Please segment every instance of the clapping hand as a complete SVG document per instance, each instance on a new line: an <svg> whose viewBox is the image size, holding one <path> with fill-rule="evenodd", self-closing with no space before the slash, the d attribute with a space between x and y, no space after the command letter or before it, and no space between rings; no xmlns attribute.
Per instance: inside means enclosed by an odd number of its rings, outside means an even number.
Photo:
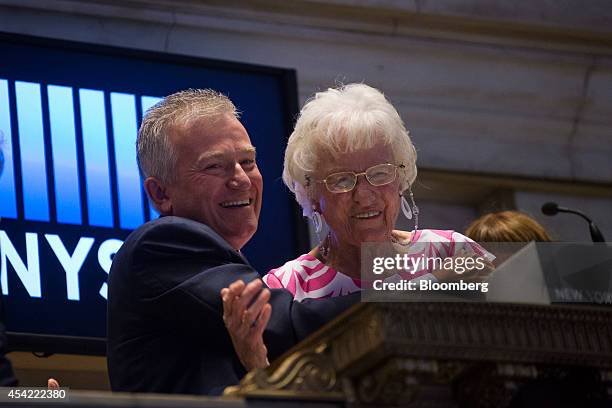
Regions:
<svg viewBox="0 0 612 408"><path fill-rule="evenodd" d="M248 371L258 368L264 368L268 366L267 349L263 341L263 333L271 315L272 307L268 302L270 298L270 291L266 288L262 289L263 285L262 280L255 280L246 285L242 280L238 280L220 291L223 303L223 319L232 341L235 350L242 364Z"/></svg>

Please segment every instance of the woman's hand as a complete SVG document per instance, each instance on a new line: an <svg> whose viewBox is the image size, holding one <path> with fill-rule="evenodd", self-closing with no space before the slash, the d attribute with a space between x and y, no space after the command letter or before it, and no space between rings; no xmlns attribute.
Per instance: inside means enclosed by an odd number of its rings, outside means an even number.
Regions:
<svg viewBox="0 0 612 408"><path fill-rule="evenodd" d="M246 285L243 281L239 280L220 291L223 303L223 318L236 352L243 366L249 371L258 368L264 368L268 366L267 349L263 341L263 332L270 318L272 307L268 302L270 298L270 291L266 288L262 289L263 284L261 280L255 280Z"/></svg>
<svg viewBox="0 0 612 408"><path fill-rule="evenodd" d="M439 282L447 282L456 281L460 279L471 282L481 282L485 280L496 267L483 257L472 252L468 252L463 248L455 256L443 259L443 265L447 260L452 259L452 264L454 267L446 269L445 268L437 269L431 272ZM470 259L473 261L466 261Z"/></svg>

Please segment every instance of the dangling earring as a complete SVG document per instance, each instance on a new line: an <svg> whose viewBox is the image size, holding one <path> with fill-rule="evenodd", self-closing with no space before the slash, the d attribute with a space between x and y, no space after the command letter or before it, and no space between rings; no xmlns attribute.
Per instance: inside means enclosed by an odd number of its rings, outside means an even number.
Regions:
<svg viewBox="0 0 612 408"><path fill-rule="evenodd" d="M414 217L414 228L413 233L411 239L411 243L414 238L418 229L419 219L419 209L415 202L413 193L410 185L408 188L411 205L408 202L405 196L401 193L401 209L406 218L411 219Z"/></svg>
<svg viewBox="0 0 612 408"><path fill-rule="evenodd" d="M319 241L319 251L324 261L328 259L329 253L329 235L323 240L321 240L321 233L323 229L323 220L321 214L317 211L313 209L312 213L311 218L317 237Z"/></svg>
<svg viewBox="0 0 612 408"><path fill-rule="evenodd" d="M411 220L413 216L412 209L411 211L410 206L406 198L403 194L400 194L400 200L401 210L404 215L407 219Z"/></svg>
<svg viewBox="0 0 612 408"><path fill-rule="evenodd" d="M321 232L323 228L323 223L322 218L319 212L315 210L312 213L311 219L317 235L318 236Z"/></svg>
<svg viewBox="0 0 612 408"><path fill-rule="evenodd" d="M415 235L419 225L419 212L420 214L419 208L416 204L414 198L413 192L412 192L410 186L409 188L409 193L412 205L412 211L414 218L415 225L414 230L415 234L413 234L413 236Z"/></svg>

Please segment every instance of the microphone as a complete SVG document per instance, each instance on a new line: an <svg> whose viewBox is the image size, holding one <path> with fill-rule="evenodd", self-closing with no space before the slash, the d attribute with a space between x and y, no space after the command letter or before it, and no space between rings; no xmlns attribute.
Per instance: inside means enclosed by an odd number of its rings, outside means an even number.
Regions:
<svg viewBox="0 0 612 408"><path fill-rule="evenodd" d="M543 205L541 209L542 213L549 216L553 216L561 212L574 214L578 215L584 219L589 223L590 234L593 242L605 242L603 235L598 228L591 219L582 212L577 210L570 209L565 207L560 207L557 203L553 202L548 202Z"/></svg>

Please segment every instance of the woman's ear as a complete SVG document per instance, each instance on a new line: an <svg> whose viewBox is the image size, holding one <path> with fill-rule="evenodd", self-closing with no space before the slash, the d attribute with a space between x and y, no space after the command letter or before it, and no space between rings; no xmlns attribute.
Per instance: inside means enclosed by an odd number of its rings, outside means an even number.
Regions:
<svg viewBox="0 0 612 408"><path fill-rule="evenodd" d="M319 201L315 200L314 198L310 198L310 202L312 210L317 212L321 213L321 207Z"/></svg>

